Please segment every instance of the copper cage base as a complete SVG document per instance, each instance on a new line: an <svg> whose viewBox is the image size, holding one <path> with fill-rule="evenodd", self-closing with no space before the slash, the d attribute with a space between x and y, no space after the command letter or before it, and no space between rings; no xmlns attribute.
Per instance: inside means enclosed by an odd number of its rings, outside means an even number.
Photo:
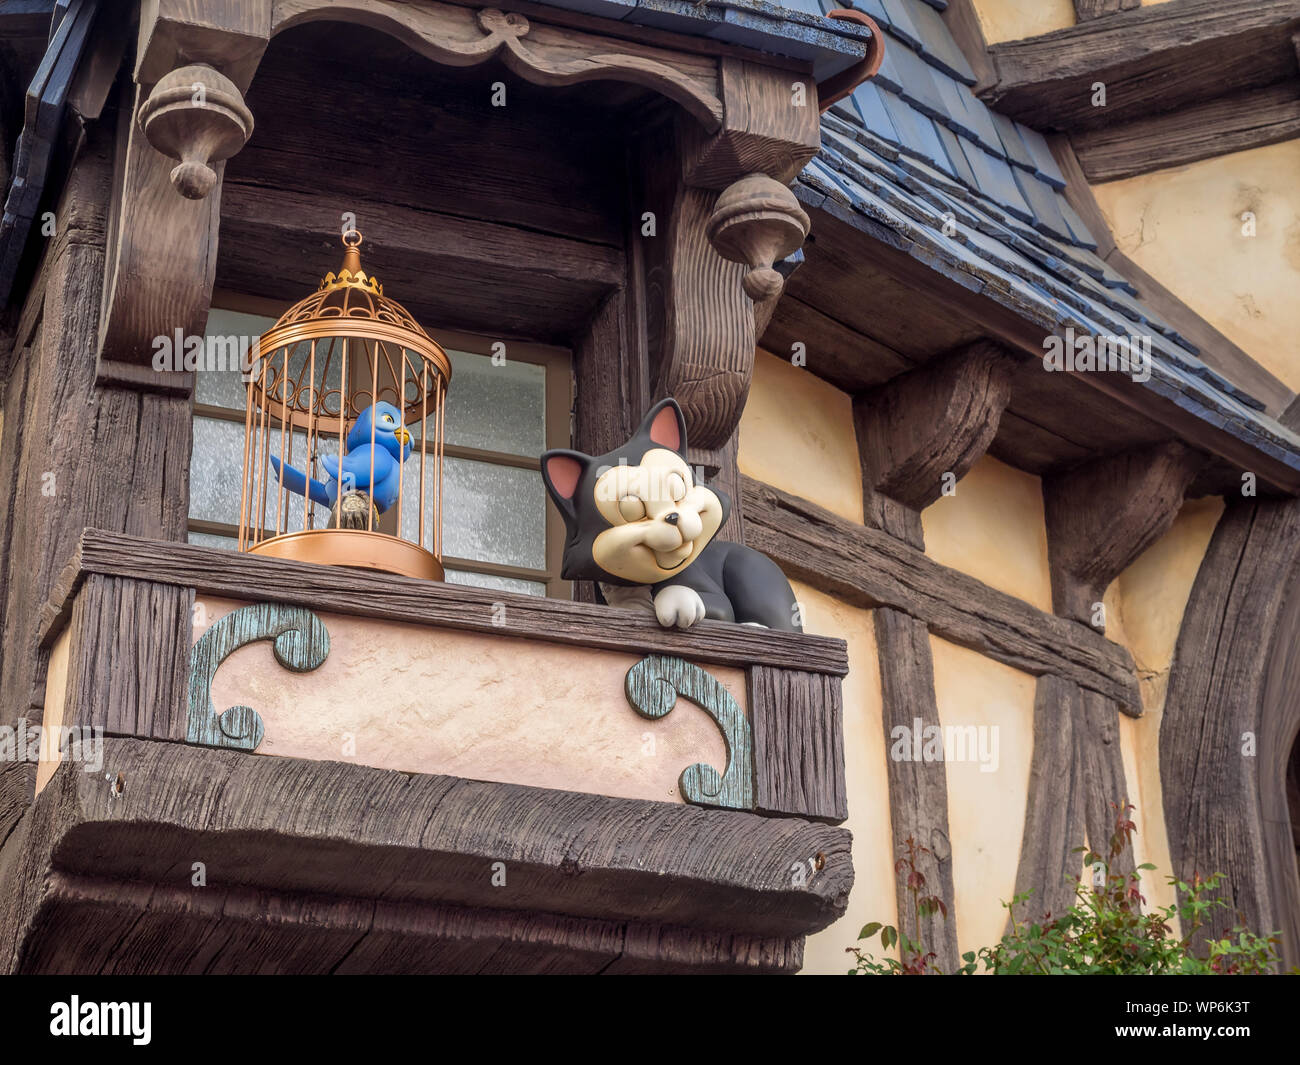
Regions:
<svg viewBox="0 0 1300 1065"><path fill-rule="evenodd" d="M287 560L374 570L404 576L440 581L445 577L443 566L434 553L401 538L376 531L333 528L288 533L268 538L245 548L248 552Z"/></svg>

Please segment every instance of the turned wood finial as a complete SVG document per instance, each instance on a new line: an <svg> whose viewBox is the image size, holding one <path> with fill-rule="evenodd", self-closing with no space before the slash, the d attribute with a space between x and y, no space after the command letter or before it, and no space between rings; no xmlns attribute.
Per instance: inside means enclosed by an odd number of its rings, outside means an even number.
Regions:
<svg viewBox="0 0 1300 1065"><path fill-rule="evenodd" d="M217 179L211 164L222 161L238 153L253 132L253 118L235 84L214 68L205 64L194 64L173 70L159 81L139 110L139 124L149 142L160 153L179 161L170 174L172 183L180 194L190 199L202 199L212 191Z"/></svg>
<svg viewBox="0 0 1300 1065"><path fill-rule="evenodd" d="M742 282L746 294L756 303L777 297L783 289L785 279L773 267L773 263L785 258L801 246L810 229L810 221L791 190L766 174L751 173L732 184L720 194L707 226L707 238L722 258L748 265L749 269Z"/></svg>

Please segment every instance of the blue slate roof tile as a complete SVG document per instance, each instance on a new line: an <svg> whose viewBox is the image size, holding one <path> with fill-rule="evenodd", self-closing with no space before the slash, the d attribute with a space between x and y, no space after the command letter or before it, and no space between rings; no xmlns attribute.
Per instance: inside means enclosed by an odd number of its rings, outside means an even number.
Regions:
<svg viewBox="0 0 1300 1065"><path fill-rule="evenodd" d="M968 162L979 182L979 191L1007 212L1027 223L1033 223L1034 216L1015 182L1009 165L1003 160L988 153L982 148L962 139L960 144Z"/></svg>
<svg viewBox="0 0 1300 1065"><path fill-rule="evenodd" d="M901 0L907 9L913 25L922 37L924 45L923 52L925 59L969 86L975 84L976 78L967 60L952 37L938 12L943 9L929 5L923 0Z"/></svg>
<svg viewBox="0 0 1300 1065"><path fill-rule="evenodd" d="M1066 182L1042 134L1026 126L1018 125L1018 131L1035 164L1035 172L1038 177L1058 189L1065 189Z"/></svg>
<svg viewBox="0 0 1300 1065"><path fill-rule="evenodd" d="M882 92L882 99L900 139L899 146L903 151L907 151L942 169L948 167L946 155L933 123L901 98L889 92Z"/></svg>
<svg viewBox="0 0 1300 1065"><path fill-rule="evenodd" d="M1026 320L1058 334L1068 326L1097 335L1150 336L1153 352L1152 388L1211 424L1235 425L1260 448L1278 447L1280 456L1300 470L1300 436L1259 415L1263 405L1202 362L1195 348L1140 301L1136 288L1096 254L1097 240L1061 193L1066 183L1043 135L987 108L970 90L974 79L939 15L943 0L858 0L857 5L885 28L885 58L879 74L822 115L822 149L801 174L794 188L801 202L824 210L934 269L957 284L1005 302ZM807 14L829 11L841 0L791 0L791 7Z"/></svg>
<svg viewBox="0 0 1300 1065"><path fill-rule="evenodd" d="M974 125L967 117L963 100L963 96L967 89L957 81L936 69L933 73L933 82L940 97L944 102L947 113L936 120L941 124L973 141L978 141L979 135Z"/></svg>
<svg viewBox="0 0 1300 1065"><path fill-rule="evenodd" d="M927 49L926 41L914 23L907 5L898 0L881 0L893 33L901 39L916 53L924 54Z"/></svg>
<svg viewBox="0 0 1300 1065"><path fill-rule="evenodd" d="M854 91L852 98L862 119L865 128L884 140L899 143L899 137L882 98L882 90L876 86L873 79L857 87Z"/></svg>
<svg viewBox="0 0 1300 1065"><path fill-rule="evenodd" d="M1032 174L1037 168L1019 132L1017 123L996 111L989 109L988 113L996 129L1005 157L1014 165L1026 170Z"/></svg>
<svg viewBox="0 0 1300 1065"><path fill-rule="evenodd" d="M923 62L917 54L905 48L899 48L893 56L902 87L900 95L918 110L929 117L942 119L948 116L949 107L936 86L935 79L945 76Z"/></svg>

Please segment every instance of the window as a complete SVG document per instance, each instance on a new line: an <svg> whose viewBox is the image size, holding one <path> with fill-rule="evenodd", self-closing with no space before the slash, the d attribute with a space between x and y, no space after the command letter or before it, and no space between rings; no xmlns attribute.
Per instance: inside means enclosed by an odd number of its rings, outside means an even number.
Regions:
<svg viewBox="0 0 1300 1065"><path fill-rule="evenodd" d="M429 330L447 351L453 367L447 402L443 514L443 560L448 582L568 599L571 589L559 576L564 533L563 522L549 504L538 468L538 456L549 447L568 447L571 380L568 352L550 347L508 341L504 361L493 359L493 340L435 329ZM188 534L190 543L235 549L244 438L246 387L237 369L209 369L196 372ZM208 336L252 338L252 342L274 323L281 308L266 300L225 294L215 296L207 327Z"/></svg>

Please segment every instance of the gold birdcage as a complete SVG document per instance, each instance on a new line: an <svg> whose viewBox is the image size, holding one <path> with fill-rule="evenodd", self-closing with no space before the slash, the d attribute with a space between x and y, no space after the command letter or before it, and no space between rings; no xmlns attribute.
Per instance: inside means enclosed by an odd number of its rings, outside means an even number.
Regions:
<svg viewBox="0 0 1300 1065"><path fill-rule="evenodd" d="M351 229L343 234L344 258L339 274L327 273L316 292L293 306L261 337L248 381L239 531L239 550L286 559L379 570L429 579L442 580L441 513L445 399L452 368L445 352L401 305L384 295L380 283L360 268L361 233Z"/></svg>

